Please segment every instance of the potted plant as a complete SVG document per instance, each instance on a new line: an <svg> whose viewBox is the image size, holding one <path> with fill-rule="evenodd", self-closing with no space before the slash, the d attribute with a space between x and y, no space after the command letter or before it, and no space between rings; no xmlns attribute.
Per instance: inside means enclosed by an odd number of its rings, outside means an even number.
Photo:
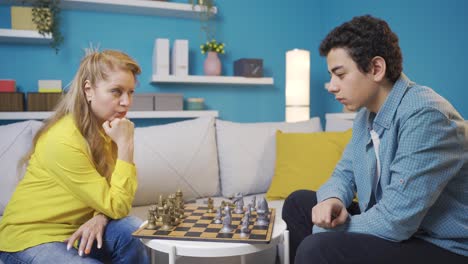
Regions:
<svg viewBox="0 0 468 264"><path fill-rule="evenodd" d="M206 42L200 46L201 52L203 54L208 54L204 62L204 71L205 75L214 76L221 75L221 62L218 56L219 53L224 54L225 52L224 48L226 44L216 41L215 36L215 29L212 23L212 18L214 15L215 0L188 0L192 5L192 9L195 10L198 6L200 9L199 15L201 26L201 30L204 34L204 37Z"/></svg>
<svg viewBox="0 0 468 264"><path fill-rule="evenodd" d="M210 23L211 19L214 15L215 0L189 0L190 4L192 4L192 8L194 11L196 7L199 6L200 10L199 15L201 26L202 31L203 33L204 31L206 40L208 41L214 37L214 28L212 24Z"/></svg>
<svg viewBox="0 0 468 264"><path fill-rule="evenodd" d="M224 54L225 52L225 44L217 41L214 39L210 40L212 41L208 41L200 46L201 52L203 54L207 53L207 56L204 63L204 71L205 75L213 76L217 76L221 75L221 62L218 56L218 54Z"/></svg>
<svg viewBox="0 0 468 264"><path fill-rule="evenodd" d="M52 41L50 45L58 54L59 48L63 41L63 37L60 31L60 0L23 0L23 4L27 4L32 6L32 19L37 28L38 32L45 37L48 33L52 35Z"/></svg>

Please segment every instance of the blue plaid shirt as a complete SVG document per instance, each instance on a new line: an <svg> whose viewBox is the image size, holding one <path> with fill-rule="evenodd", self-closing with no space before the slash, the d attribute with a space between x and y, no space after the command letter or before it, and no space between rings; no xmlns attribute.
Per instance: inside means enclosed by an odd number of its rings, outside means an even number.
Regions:
<svg viewBox="0 0 468 264"><path fill-rule="evenodd" d="M356 192L362 214L350 216L346 223L333 229L324 229L314 225L313 233L335 230L368 234L392 241L402 241L414 236L461 255L468 256L468 128L463 119L450 103L429 88L415 84L402 74L377 114L371 113L366 109L360 110L354 122L352 139L346 148L330 179L317 191L317 198L319 202L332 197L338 198L348 207L351 203ZM381 173L375 189L376 158L372 141L369 132L373 128L380 137L379 154Z"/></svg>

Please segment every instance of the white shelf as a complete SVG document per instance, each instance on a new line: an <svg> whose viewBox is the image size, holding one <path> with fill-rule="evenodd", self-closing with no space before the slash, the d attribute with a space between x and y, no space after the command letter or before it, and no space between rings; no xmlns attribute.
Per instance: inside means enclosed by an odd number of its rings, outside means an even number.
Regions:
<svg viewBox="0 0 468 264"><path fill-rule="evenodd" d="M199 76L195 75L181 76L173 76L175 75L163 76L153 75L151 82L156 83L182 83L205 84L223 84L246 85L274 85L274 79L269 77L257 78L252 78L233 76Z"/></svg>
<svg viewBox="0 0 468 264"><path fill-rule="evenodd" d="M205 111L132 111L128 112L127 117L131 119L134 118L140 118L144 119L155 118L190 118L207 116L212 117L218 117L219 115L218 111L207 110ZM0 120L18 120L41 119L45 119L51 116L53 112L0 112Z"/></svg>
<svg viewBox="0 0 468 264"><path fill-rule="evenodd" d="M198 18L202 8L198 5L193 8L191 4L187 3L180 3L149 0L62 0L60 5L62 9L71 9L91 11L109 12L144 15L167 16L185 18ZM5 0L0 4L9 4L22 5L23 0ZM212 11L215 15L217 12L217 8L213 7Z"/></svg>
<svg viewBox="0 0 468 264"><path fill-rule="evenodd" d="M44 36L40 35L37 31L29 30L24 30L4 29L0 29L0 42L6 43L10 43L37 44L47 44L51 42L52 38L50 34L46 36Z"/></svg>

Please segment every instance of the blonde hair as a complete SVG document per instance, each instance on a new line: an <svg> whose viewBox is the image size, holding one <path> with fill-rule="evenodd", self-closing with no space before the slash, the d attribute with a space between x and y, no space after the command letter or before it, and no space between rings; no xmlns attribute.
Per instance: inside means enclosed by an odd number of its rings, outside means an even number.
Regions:
<svg viewBox="0 0 468 264"><path fill-rule="evenodd" d="M101 80L107 80L109 73L116 70L130 71L133 75L136 82L136 75L140 74L141 70L138 64L129 56L123 52L112 50L105 50L101 52L92 51L83 58L71 84L69 90L57 106L55 112L52 117L46 120L44 124L34 137L32 147L28 154L24 157L23 162L28 161L34 152L38 139L63 117L69 114L72 116L78 129L86 140L88 145L88 149L92 157L93 163L97 171L104 177L110 177L113 171L115 165L117 153L117 146L113 141L110 149L103 147L106 146L102 126L92 111L90 105L87 101L84 86L86 81L90 82L92 87Z"/></svg>

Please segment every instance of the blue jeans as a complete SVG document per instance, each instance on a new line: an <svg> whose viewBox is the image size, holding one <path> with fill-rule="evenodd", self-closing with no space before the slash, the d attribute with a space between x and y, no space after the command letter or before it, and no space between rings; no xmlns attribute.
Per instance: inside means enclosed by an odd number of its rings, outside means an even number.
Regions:
<svg viewBox="0 0 468 264"><path fill-rule="evenodd" d="M135 217L130 216L119 220L111 220L107 225L104 233L103 242L103 247L100 249L97 248L97 243L95 240L91 253L87 256L79 257L77 249L73 248L68 251L66 248L67 244L63 242L53 242L42 244L17 252L0 252L0 264L2 260L6 264L27 264L54 263L68 263L73 264L77 263L86 264L96 264L104 262L121 263L132 263L147 264L151 262L148 253L145 247L138 238L136 238L131 235L140 225L142 221Z"/></svg>

